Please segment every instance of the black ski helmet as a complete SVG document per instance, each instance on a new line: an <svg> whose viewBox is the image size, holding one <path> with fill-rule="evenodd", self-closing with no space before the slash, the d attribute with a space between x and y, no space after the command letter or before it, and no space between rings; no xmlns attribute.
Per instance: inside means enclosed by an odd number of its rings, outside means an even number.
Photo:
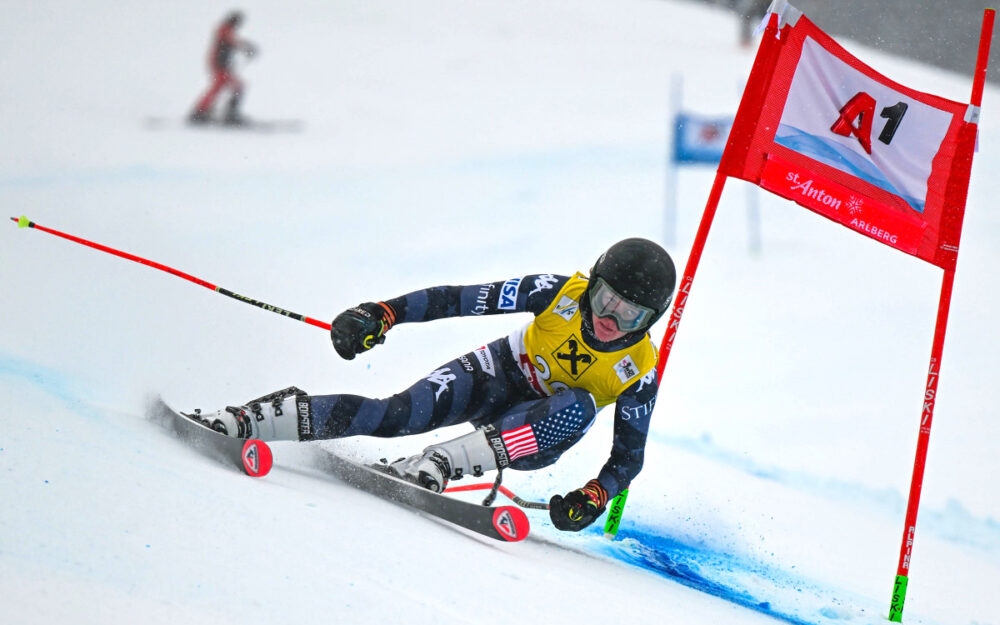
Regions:
<svg viewBox="0 0 1000 625"><path fill-rule="evenodd" d="M654 242L643 238L629 238L616 243L600 256L591 271L590 281L582 299L581 304L587 314L584 320L589 321L590 297L598 278L602 279L618 294L634 303L654 310L656 315L641 329L646 330L668 310L676 284L676 271L671 257L661 246Z"/></svg>

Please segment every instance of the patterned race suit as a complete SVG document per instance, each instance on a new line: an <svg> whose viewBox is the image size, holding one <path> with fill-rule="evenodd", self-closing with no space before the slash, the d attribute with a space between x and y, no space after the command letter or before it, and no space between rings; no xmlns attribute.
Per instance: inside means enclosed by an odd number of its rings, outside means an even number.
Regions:
<svg viewBox="0 0 1000 625"><path fill-rule="evenodd" d="M646 437L658 387L655 371L656 350L645 330L602 344L580 325L583 314L579 302L589 281L579 273L571 277L538 273L504 281L468 286L442 286L417 291L385 302L395 311L397 323L430 321L449 317L531 312L536 318L527 326L444 364L405 390L382 400L342 394L311 396L312 438L325 439L359 435L391 437L422 433L467 421L477 427L492 424L502 433L513 469L532 470L551 464L588 431L599 409L615 402L613 440L610 457L597 477L611 498L628 486L642 467Z"/></svg>

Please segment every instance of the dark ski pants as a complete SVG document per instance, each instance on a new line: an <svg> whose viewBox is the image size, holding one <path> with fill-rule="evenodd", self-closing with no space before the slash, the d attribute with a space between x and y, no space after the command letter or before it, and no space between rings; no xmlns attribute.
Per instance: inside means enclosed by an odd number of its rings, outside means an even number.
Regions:
<svg viewBox="0 0 1000 625"><path fill-rule="evenodd" d="M505 337L445 364L403 391L382 400L346 394L318 395L311 396L314 439L330 439L361 435L380 437L394 437L424 433L439 428L467 422L478 428L492 423L502 433L527 425L532 425L538 451L516 458L509 467L520 470L533 470L550 464L580 439L592 424L596 415L596 406L590 393L581 389L565 389L552 396L542 396L532 389L514 360Z"/></svg>

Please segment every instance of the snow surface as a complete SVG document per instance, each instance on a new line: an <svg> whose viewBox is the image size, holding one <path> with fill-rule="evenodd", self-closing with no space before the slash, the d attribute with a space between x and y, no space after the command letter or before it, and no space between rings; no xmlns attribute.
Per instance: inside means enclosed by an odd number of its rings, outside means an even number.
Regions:
<svg viewBox="0 0 1000 625"><path fill-rule="evenodd" d="M383 396L401 389L440 364L528 321L518 317L463 319L395 329L383 347L350 363L339 359L319 330L233 301L177 278L34 231L0 228L0 389L0 623L479 623L483 622L876 623L885 620L894 578L941 277L940 270L866 239L780 199L761 193L763 251L749 254L744 183L728 182L656 407L644 471L633 484L619 540L607 541L596 526L577 535L557 532L537 513L527 542L500 546L341 485L320 471L315 445L275 444L276 466L266 479L252 480L188 449L144 418L144 400L157 392L181 406L215 408L293 384L315 393L347 391ZM146 117L182 116L207 83L202 66L210 31L229 6L212 2L48 2L4 3L0 40L0 202L7 212L178 268L248 296L327 321L349 305L432 285L475 283L534 272L587 270L603 247L625 236L662 236L670 76L684 77L686 106L704 114L733 113L753 55L738 47L732 14L694 4L655 0L247 1L244 33L263 53L245 67L247 114L263 119L302 119L304 132L272 135L221 130L144 129ZM1000 497L997 492L1000 386L995 381L1000 233L992 169L1000 164L997 89L987 89L914 549L905 622L997 625L1000 613L993 595L1000 573ZM555 467L505 479L520 496L538 500L579 486L599 471L610 443L610 411ZM902 84L967 101L969 80L844 42L855 53ZM669 250L683 267L712 177L711 169L686 169L679 176L678 238ZM406 454L466 430L456 429L394 441L355 439L318 444L366 459Z"/></svg>

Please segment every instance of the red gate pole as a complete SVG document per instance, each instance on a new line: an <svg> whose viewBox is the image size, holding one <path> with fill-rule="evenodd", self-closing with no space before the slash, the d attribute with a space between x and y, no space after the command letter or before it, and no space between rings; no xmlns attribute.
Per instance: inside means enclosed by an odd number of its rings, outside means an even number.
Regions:
<svg viewBox="0 0 1000 625"><path fill-rule="evenodd" d="M939 303L935 332L926 385L916 452L910 488L899 560L893 591L888 620L895 622L901 622L908 580L908 574L917 517L928 448L942 355L954 278L954 270L945 270Z"/></svg>
<svg viewBox="0 0 1000 625"><path fill-rule="evenodd" d="M931 429L934 407L936 402L937 388L954 279L954 269L946 269L943 278L934 337L926 385L916 452L909 494L900 554L889 612L889 621L901 622L907 588L914 536ZM977 108L981 106L995 16L995 9L986 9L984 13L970 104ZM968 157L972 159L971 149Z"/></svg>

